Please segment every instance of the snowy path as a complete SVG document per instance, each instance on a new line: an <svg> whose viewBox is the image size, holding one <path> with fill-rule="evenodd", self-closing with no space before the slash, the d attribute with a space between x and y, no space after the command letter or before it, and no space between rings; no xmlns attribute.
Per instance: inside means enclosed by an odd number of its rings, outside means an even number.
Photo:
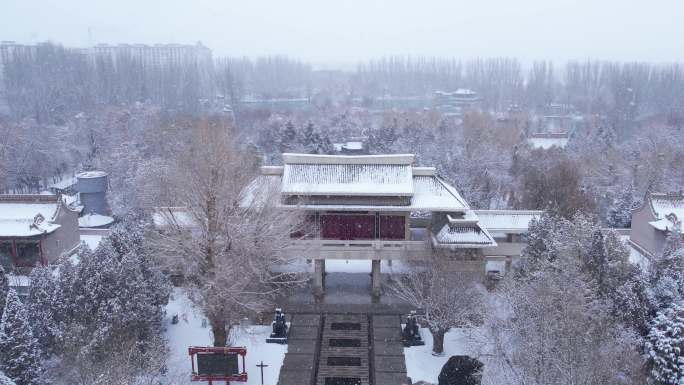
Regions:
<svg viewBox="0 0 684 385"><path fill-rule="evenodd" d="M174 289L172 298L166 308L167 314L164 321L167 329L165 335L168 341L170 351L167 363L169 370L169 378L180 379L175 384L196 385L201 383L190 381L191 362L187 350L189 346L211 346L211 332L209 327L202 327L202 316L191 304L181 289ZM261 361L270 366L264 369L264 385L276 385L280 368L287 350L287 345L266 344L265 339L270 333L270 326L247 326L246 328L237 330L231 336L232 346L243 346L247 347L246 365L248 376L247 385L261 385L259 371L255 366ZM174 325L170 322L174 314L179 314L179 323Z"/></svg>

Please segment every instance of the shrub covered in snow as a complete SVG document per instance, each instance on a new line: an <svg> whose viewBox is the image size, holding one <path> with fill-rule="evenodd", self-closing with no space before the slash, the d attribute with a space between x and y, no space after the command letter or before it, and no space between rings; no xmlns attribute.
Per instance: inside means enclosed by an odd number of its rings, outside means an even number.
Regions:
<svg viewBox="0 0 684 385"><path fill-rule="evenodd" d="M33 334L28 313L14 290L10 290L7 296L5 309L0 324L0 369L18 385L35 385L42 384L41 376L42 372L39 345Z"/></svg>
<svg viewBox="0 0 684 385"><path fill-rule="evenodd" d="M7 294L9 290L9 280L6 274L2 265L0 265L0 316L1 318L5 307L5 302Z"/></svg>
<svg viewBox="0 0 684 385"><path fill-rule="evenodd" d="M674 303L665 310L660 312L652 322L645 346L649 359L651 377L659 384L677 385L684 383L684 308L681 303Z"/></svg>
<svg viewBox="0 0 684 385"><path fill-rule="evenodd" d="M16 383L6 376L1 372L0 373L0 385L16 385Z"/></svg>

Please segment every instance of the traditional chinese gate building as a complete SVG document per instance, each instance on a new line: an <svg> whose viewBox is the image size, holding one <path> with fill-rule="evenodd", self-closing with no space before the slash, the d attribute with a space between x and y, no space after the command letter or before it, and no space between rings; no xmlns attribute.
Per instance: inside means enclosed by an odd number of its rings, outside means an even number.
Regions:
<svg viewBox="0 0 684 385"><path fill-rule="evenodd" d="M484 275L488 259L503 262L508 269L512 258L518 257L523 246L520 235L526 231L529 221L541 213L537 211L489 210L472 210L456 189L436 174L435 168L414 166L415 157L411 154L354 156L293 154L283 154L283 166L264 166L254 187L269 186L277 190L282 208L304 211L309 230L302 234L293 234L293 245L290 249L293 255L314 261L314 288L322 292L324 285L325 261L330 259L359 260L372 260L372 292L380 294L380 269L382 260L404 260L421 259L437 250L451 260L455 269Z"/></svg>

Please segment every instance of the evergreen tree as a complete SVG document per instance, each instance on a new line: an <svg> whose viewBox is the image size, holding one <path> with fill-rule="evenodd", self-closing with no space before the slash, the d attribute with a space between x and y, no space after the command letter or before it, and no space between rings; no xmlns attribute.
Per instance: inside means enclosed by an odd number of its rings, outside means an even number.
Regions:
<svg viewBox="0 0 684 385"><path fill-rule="evenodd" d="M633 328L640 335L644 335L648 332L649 322L652 310L652 305L648 297L648 285L647 277L636 267L631 276L613 290L610 296L612 307L612 312L617 318Z"/></svg>
<svg viewBox="0 0 684 385"><path fill-rule="evenodd" d="M0 371L0 385L16 385L16 383L2 373L2 371Z"/></svg>
<svg viewBox="0 0 684 385"><path fill-rule="evenodd" d="M81 310L83 301L82 293L86 290L82 282L77 280L77 267L72 263L70 259L66 259L59 265L59 274L55 277L54 282L55 287L53 301L51 308L53 321L55 326L55 351L61 354L69 336L69 331L74 323L82 317ZM92 253L87 245L83 245L79 248L77 253L81 259L86 258Z"/></svg>
<svg viewBox="0 0 684 385"><path fill-rule="evenodd" d="M291 121L288 121L285 126L284 129L279 132L279 136L277 141L279 146L280 152L285 152L292 151L295 147L296 142L297 138L297 132L294 125Z"/></svg>
<svg viewBox="0 0 684 385"><path fill-rule="evenodd" d="M131 216L126 218L112 228L110 233L107 237L106 240L113 248L116 254L120 257L130 253L145 253L144 236L143 224L140 218L133 216Z"/></svg>
<svg viewBox="0 0 684 385"><path fill-rule="evenodd" d="M60 275L56 278L52 313L57 330L58 352L68 354L70 359L95 358L110 354L118 347L133 341L142 351L157 341L162 329L163 309L169 299L170 287L166 278L157 267L148 252L143 241L141 223L133 218L113 227L111 235L102 240L96 251L81 250L79 264L75 266L66 261L60 268ZM70 346L80 346L79 351L69 351Z"/></svg>
<svg viewBox="0 0 684 385"><path fill-rule="evenodd" d="M551 262L557 258L557 254L555 251L555 241L558 230L562 221L560 217L548 212L544 212L539 218L535 218L530 221L528 231L526 234L526 246L523 250L521 256L521 264L519 272L528 272L536 270L542 265L547 262Z"/></svg>
<svg viewBox="0 0 684 385"><path fill-rule="evenodd" d="M608 262L605 249L603 233L599 228L592 234L592 242L584 263L588 273L592 277L598 288L599 294L603 295L606 289L605 284L605 279Z"/></svg>
<svg viewBox="0 0 684 385"><path fill-rule="evenodd" d="M301 144L309 153L311 149L316 147L316 143L319 138L315 137L317 135L314 124L310 121L309 121L302 131L302 134L299 140Z"/></svg>
<svg viewBox="0 0 684 385"><path fill-rule="evenodd" d="M395 143L398 138L398 123L395 117L390 125L382 125L380 128L370 131L368 141L369 149L372 153L379 154L392 153L395 149Z"/></svg>
<svg viewBox="0 0 684 385"><path fill-rule="evenodd" d="M650 277L649 278L651 285L649 292L650 299L654 307L658 309L662 309L672 303L684 298L684 247L681 236L673 232L668 238L662 255L654 258L649 266Z"/></svg>
<svg viewBox="0 0 684 385"><path fill-rule="evenodd" d="M668 385L679 385L684 383L684 309L680 303L673 303L663 311L659 312L653 321L645 343L645 349L649 360L651 377L657 384Z"/></svg>
<svg viewBox="0 0 684 385"><path fill-rule="evenodd" d="M58 333L54 320L53 312L55 283L54 282L51 269L47 267L35 267L31 273L31 283L28 294L27 303L27 309L29 317L32 321L32 325L34 336L42 347L42 352L48 354L53 351L56 336Z"/></svg>
<svg viewBox="0 0 684 385"><path fill-rule="evenodd" d="M0 265L0 318L2 317L5 306L6 297L9 290L9 280L6 274L2 265Z"/></svg>
<svg viewBox="0 0 684 385"><path fill-rule="evenodd" d="M629 228L631 225L631 210L637 207L634 195L634 187L630 184L627 188L622 191L608 211L607 223L610 227L619 228Z"/></svg>
<svg viewBox="0 0 684 385"><path fill-rule="evenodd" d="M7 296L5 311L0 322L0 369L18 385L35 385L42 384L41 377L42 373L39 344L33 336L30 320L27 311L14 290L10 290Z"/></svg>

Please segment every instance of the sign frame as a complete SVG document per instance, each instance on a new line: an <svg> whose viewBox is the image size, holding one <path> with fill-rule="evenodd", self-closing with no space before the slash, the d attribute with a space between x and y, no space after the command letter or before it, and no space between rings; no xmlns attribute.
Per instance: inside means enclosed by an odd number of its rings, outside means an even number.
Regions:
<svg viewBox="0 0 684 385"><path fill-rule="evenodd" d="M245 362L245 358L247 351L245 347L206 347L192 346L187 349L190 356L192 367L191 381L208 381L210 385L211 385L213 381L226 381L226 385L229 381L240 382L247 382L247 375ZM197 373L196 363L196 359L195 355L199 353L236 354L242 357L242 371L235 375L225 376L201 375ZM240 365L238 361L238 370Z"/></svg>

